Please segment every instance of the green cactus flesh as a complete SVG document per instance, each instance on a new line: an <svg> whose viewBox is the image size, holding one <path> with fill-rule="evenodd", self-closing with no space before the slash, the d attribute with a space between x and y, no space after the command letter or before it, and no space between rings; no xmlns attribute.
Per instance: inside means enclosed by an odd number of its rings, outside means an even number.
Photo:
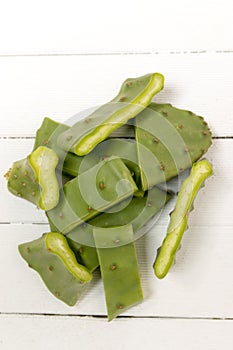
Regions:
<svg viewBox="0 0 233 350"><path fill-rule="evenodd" d="M36 133L36 137L34 145L34 150L38 148L40 146L45 146L52 149L57 152L61 151L58 146L57 141L57 137L63 132L69 129L70 127L64 124L59 123L51 119L46 117L43 121L40 127L37 131Z"/></svg>
<svg viewBox="0 0 233 350"><path fill-rule="evenodd" d="M138 187L140 187L140 170L138 165L137 154L136 142L132 140L128 139L119 139L108 139L96 146L94 150L84 157L80 157L72 153L67 153L63 166L63 172L69 174L73 176L77 176L93 167L97 163L112 156L115 156L121 158L132 174Z"/></svg>
<svg viewBox="0 0 233 350"><path fill-rule="evenodd" d="M55 225L60 232L67 233L75 227L97 215L99 212L104 211L132 195L137 190L137 186L133 180L129 170L119 158L111 157L105 160L104 160L72 180L66 183L60 193L60 200L57 207L47 212L48 219Z"/></svg>
<svg viewBox="0 0 233 350"><path fill-rule="evenodd" d="M133 231L132 225L128 225L110 228L94 228L93 231L94 238L97 246L97 252L100 265L101 275L103 280L108 319L110 321L122 312L143 300L143 295L141 286L139 268L136 254ZM131 241L131 243L124 244L125 240L127 242Z"/></svg>
<svg viewBox="0 0 233 350"><path fill-rule="evenodd" d="M110 212L107 211L99 215L85 223L75 228L68 233L67 237L79 243L84 243L90 246L95 246L93 239L92 232L92 227L103 227L122 226L127 224L132 223L135 235L171 198L171 194L163 191L158 188L154 187L143 197L133 197L129 203L128 199L118 204L111 209ZM54 230L57 226L52 227Z"/></svg>
<svg viewBox="0 0 233 350"><path fill-rule="evenodd" d="M68 243L70 247L73 251L78 261L83 265L91 272L95 271L98 268L99 264L96 248L88 246L78 243L75 241L69 238L68 234L66 237Z"/></svg>
<svg viewBox="0 0 233 350"><path fill-rule="evenodd" d="M187 218L190 211L192 210L193 202L197 193L205 180L207 178L212 175L213 171L211 166L207 160L204 159L200 161L193 164L189 177L184 180L178 195L174 211L170 214L170 222L168 227L167 234L163 242L156 259L154 265L154 269L155 275L159 278L164 278L168 272L174 260L175 255L180 245L181 240L185 231L187 228Z"/></svg>
<svg viewBox="0 0 233 350"><path fill-rule="evenodd" d="M27 158L20 160L13 163L12 167L5 176L8 182L7 181L8 190L13 194L19 197L27 200L38 206L40 195L40 187L36 179L34 171L30 165Z"/></svg>
<svg viewBox="0 0 233 350"><path fill-rule="evenodd" d="M40 146L34 151L29 155L29 162L35 173L37 181L40 186L41 190L39 201L39 207L44 210L50 210L54 208L58 204L59 198L59 187L55 172L56 167L58 163L58 157L54 151L44 146Z"/></svg>
<svg viewBox="0 0 233 350"><path fill-rule="evenodd" d="M77 301L84 290L87 282L90 281L92 275L86 268L78 263L75 258L73 253L69 247L64 236L59 233L49 233L42 236L42 237L33 241L19 245L19 251L24 260L28 263L29 266L38 272L47 287L53 295L70 306L73 306Z"/></svg>
<svg viewBox="0 0 233 350"><path fill-rule="evenodd" d="M80 156L86 155L99 143L104 140L115 130L124 124L130 119L134 117L146 107L150 104L153 96L163 88L164 78L160 73L154 73L133 79L128 79L123 83L119 93L115 98L108 103L100 107L89 116L73 125L70 129L61 134L58 139L59 145L67 151L70 151Z"/></svg>
<svg viewBox="0 0 233 350"><path fill-rule="evenodd" d="M152 103L149 107L142 112L136 117L135 122L136 127L135 132L138 150L138 156L141 173L142 189L145 190L159 183L167 181L189 167L207 151L211 144L211 133L206 123L202 117L196 115L191 112L175 108L169 104L156 104Z"/></svg>

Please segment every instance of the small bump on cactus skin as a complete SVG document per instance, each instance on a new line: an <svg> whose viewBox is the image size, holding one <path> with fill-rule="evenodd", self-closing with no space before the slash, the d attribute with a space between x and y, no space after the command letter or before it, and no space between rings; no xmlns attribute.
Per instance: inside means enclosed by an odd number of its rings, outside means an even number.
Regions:
<svg viewBox="0 0 233 350"><path fill-rule="evenodd" d="M158 73L154 73L133 79L128 79L123 83L119 93L115 98L108 103L102 106L92 113L89 117L74 124L71 128L60 135L58 139L58 142L64 150L71 151L80 156L86 155L93 150L95 146L105 139L115 130L124 124L130 119L134 117L146 107L149 105L154 95L162 89L164 84L164 77ZM70 141L67 140L68 137L72 137ZM124 102L119 101L124 97ZM91 118L87 125L86 121L90 119Z"/></svg>
<svg viewBox="0 0 233 350"><path fill-rule="evenodd" d="M211 144L211 133L206 122L203 122L203 118L185 110L178 109L169 104L159 104L151 103L149 107L140 113L135 120L135 134L137 142L138 155L141 172L142 189L145 190L159 183L167 181L177 175L180 171L188 168L196 161L207 151ZM166 111L166 117L163 116ZM164 165L159 168L160 164Z"/></svg>
<svg viewBox="0 0 233 350"><path fill-rule="evenodd" d="M29 162L32 168L34 169L37 181L40 186L41 190L39 201L39 207L43 210L50 210L54 208L58 204L59 198L59 187L55 172L56 167L58 163L58 157L54 151L44 146L40 146L34 151L29 155Z"/></svg>
<svg viewBox="0 0 233 350"><path fill-rule="evenodd" d="M101 275L103 280L108 316L108 320L110 321L128 308L142 301L143 300L143 296L140 279L139 269L137 259L132 224L109 228L94 228L93 231L94 238L97 246L97 252L100 264ZM125 240L130 243L119 246L112 247L112 241L120 238L124 242Z"/></svg>
<svg viewBox="0 0 233 350"><path fill-rule="evenodd" d="M83 280L89 280L90 273L86 268L82 266L72 257L73 253L65 242L65 237L62 235L58 237L59 233L54 233L49 233L51 238L46 242L47 234L45 234L39 239L19 245L19 251L22 257L28 264L31 268L38 272L47 287L53 295L68 305L73 306L77 301L85 289L87 284ZM68 256L68 263L64 261ZM80 269L82 273L77 273ZM81 275L81 280L77 277ZM85 269L85 278L83 278L84 274Z"/></svg>
<svg viewBox="0 0 233 350"><path fill-rule="evenodd" d="M193 164L190 175L183 182L179 193L177 199L174 211L170 214L170 222L168 227L167 234L158 253L157 257L154 264L154 271L156 276L161 279L165 277L173 263L176 253L179 248L183 235L187 227L188 214L192 210L193 206L193 202L199 190L202 186L207 178L212 175L213 171L211 165L207 160L204 159L200 161Z"/></svg>
<svg viewBox="0 0 233 350"><path fill-rule="evenodd" d="M97 164L86 172L82 173L77 177L65 184L62 191L60 191L60 200L57 207L47 212L47 215L51 223L53 223L59 232L67 233L73 229L73 228L94 217L101 211L103 211L113 206L119 202L131 196L137 189L137 187L131 176L130 172L120 158L110 157L110 158ZM105 189L104 191L99 188L99 181L104 181L105 185ZM59 217L59 213L63 213L62 219Z"/></svg>

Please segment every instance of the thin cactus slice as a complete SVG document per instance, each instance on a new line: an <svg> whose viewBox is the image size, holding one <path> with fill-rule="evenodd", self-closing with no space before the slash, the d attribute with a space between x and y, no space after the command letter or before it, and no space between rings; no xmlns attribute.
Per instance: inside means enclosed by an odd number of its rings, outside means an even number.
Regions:
<svg viewBox="0 0 233 350"><path fill-rule="evenodd" d="M136 252L132 224L109 228L94 228L93 231L94 237L97 247L97 252L100 264L101 275L103 280L108 317L109 322L110 321L125 310L143 300L143 294L141 286L140 276ZM126 243L130 241L132 243Z"/></svg>
<svg viewBox="0 0 233 350"><path fill-rule="evenodd" d="M148 192L146 196L142 197L133 197L129 204L128 199L118 204L111 209L110 212L106 212L102 213L94 218L83 224L75 228L67 234L67 237L79 243L90 246L95 246L92 234L92 227L103 227L122 226L131 223L133 227L134 232L135 236L139 230L171 199L172 195L154 187ZM50 224L50 225L54 230L58 228Z"/></svg>
<svg viewBox="0 0 233 350"><path fill-rule="evenodd" d="M92 168L70 181L66 183L60 193L60 200L57 207L47 212L48 218L53 225L57 227L58 231L63 233L67 233L75 227L99 214L99 212L104 211L125 199L133 195L134 192L137 191L137 187L128 169L121 160L120 158L112 157L99 163Z"/></svg>
<svg viewBox="0 0 233 350"><path fill-rule="evenodd" d="M58 233L49 233L43 235L41 238L19 245L19 251L23 259L27 262L29 266L39 273L42 279L47 287L53 295L68 305L73 306L77 301L84 290L87 283L92 277L91 273L83 266L77 263L73 253L69 247L64 236Z"/></svg>
<svg viewBox="0 0 233 350"><path fill-rule="evenodd" d="M138 149L138 155L141 172L142 189L145 190L159 183L165 182L191 166L193 162L197 161L209 148L211 144L211 133L206 122L201 117L196 115L189 111L178 109L169 104L156 104L152 103L149 107L142 112L136 117L135 122L136 128L135 133Z"/></svg>
<svg viewBox="0 0 233 350"><path fill-rule="evenodd" d="M9 191L16 196L27 200L38 206L40 195L40 187L36 180L36 177L34 171L30 165L27 158L20 160L13 163L12 167L5 175L7 182L7 186Z"/></svg>
<svg viewBox="0 0 233 350"><path fill-rule="evenodd" d="M86 118L74 124L71 128L60 135L58 139L58 142L61 147L67 151L70 151L80 156L86 155L99 143L107 138L112 132L120 127L130 119L134 117L146 107L149 105L154 95L160 91L163 87L164 81L164 77L158 73L154 73L133 79L128 79L123 83L119 93L113 100L99 108Z"/></svg>
<svg viewBox="0 0 233 350"><path fill-rule="evenodd" d="M39 206L42 210L50 210L54 208L58 204L59 198L59 187L55 172L56 167L58 163L58 157L54 151L44 146L40 146L34 151L29 155L29 162L34 171L35 171L36 179L41 188L40 197L38 202Z"/></svg>
<svg viewBox="0 0 233 350"><path fill-rule="evenodd" d="M187 228L188 213L192 210L194 200L197 193L207 178L212 175L213 171L211 165L207 160L204 159L200 161L193 164L189 177L184 180L178 195L174 211L171 213L169 226L168 227L167 234L163 242L156 259L154 265L154 271L156 276L161 279L165 277L173 263L174 259L176 253L179 248L181 240L185 231Z"/></svg>

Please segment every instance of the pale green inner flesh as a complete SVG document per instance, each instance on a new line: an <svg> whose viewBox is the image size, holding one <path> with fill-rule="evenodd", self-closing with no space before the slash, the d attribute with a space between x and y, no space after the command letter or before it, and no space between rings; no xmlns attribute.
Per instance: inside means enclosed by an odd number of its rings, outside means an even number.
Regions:
<svg viewBox="0 0 233 350"><path fill-rule="evenodd" d="M70 249L68 244L64 236L60 233L59 233L52 232L47 234L46 239L46 244L47 248L60 257L65 265L72 275L78 279L83 282L87 282L91 280L92 279L92 275L88 270L88 269L78 263L72 250Z"/></svg>
<svg viewBox="0 0 233 350"><path fill-rule="evenodd" d="M212 167L206 160L202 160L202 161L195 163L192 168L191 172L188 178L183 181L180 192L179 192L175 208L171 215L170 222L168 228L167 235L164 240L161 249L157 258L155 262L154 269L157 277L162 278L166 275L172 264L174 259L175 254L180 244L182 238L187 226L187 217L190 210L193 202L198 191L205 179L209 177L212 173Z"/></svg>
<svg viewBox="0 0 233 350"><path fill-rule="evenodd" d="M55 171L56 167L58 163L58 157L54 151L46 147L40 146L32 153L29 157L30 162L37 176L38 182L41 187L41 193L39 201L39 205L41 209L45 210L49 210L53 208L58 204L59 196L59 186L56 178Z"/></svg>

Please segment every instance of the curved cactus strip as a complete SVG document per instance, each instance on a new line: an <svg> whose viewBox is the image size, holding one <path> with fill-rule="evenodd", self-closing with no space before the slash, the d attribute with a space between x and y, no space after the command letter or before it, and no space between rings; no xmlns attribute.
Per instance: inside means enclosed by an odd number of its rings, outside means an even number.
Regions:
<svg viewBox="0 0 233 350"><path fill-rule="evenodd" d="M34 171L30 165L27 158L14 162L11 169L5 175L6 180L8 181L7 184L8 190L14 195L27 200L38 206L40 195L40 187L37 182L36 177Z"/></svg>
<svg viewBox="0 0 233 350"><path fill-rule="evenodd" d="M103 280L107 310L108 314L108 320L110 321L122 312L143 300L143 295L141 285L140 276L136 252L135 245L133 241L133 230L132 225L128 225L109 228L94 228L93 231L94 238L97 246L97 252L100 265L101 275ZM131 241L132 243L123 244L124 241ZM121 242L121 246L117 246L117 242Z"/></svg>
<svg viewBox="0 0 233 350"><path fill-rule="evenodd" d="M87 269L76 262L74 257L72 257L73 253L65 242L65 237L58 233L49 233L50 237L47 241L48 234L44 234L41 238L19 245L19 251L23 259L27 262L29 266L39 273L42 279L47 287L53 295L70 306L72 306L76 303L86 286L86 281L89 281L91 277L91 273ZM67 257L69 258L69 262L66 261ZM80 280L79 276L83 277Z"/></svg>
<svg viewBox="0 0 233 350"><path fill-rule="evenodd" d="M34 151L29 155L29 162L31 166L35 172L37 181L41 188L41 194L39 200L39 207L44 210L50 210L54 208L58 204L59 198L59 187L55 172L56 167L58 163L58 157L54 151L44 146L40 146Z"/></svg>
<svg viewBox="0 0 233 350"><path fill-rule="evenodd" d="M112 132L120 127L130 119L134 117L146 107L149 105L154 95L160 91L163 87L164 81L164 77L158 73L154 73L133 79L127 79L123 84L117 96L108 103L100 107L89 116L73 125L70 129L61 134L58 139L58 142L61 147L67 151L70 151L80 156L86 155L98 144L109 136Z"/></svg>
<svg viewBox="0 0 233 350"><path fill-rule="evenodd" d="M178 195L174 211L171 213L169 226L168 227L167 234L163 242L156 259L154 265L154 269L155 275L159 278L164 278L168 272L174 260L175 255L180 245L181 240L185 231L187 228L187 218L190 211L192 210L193 202L198 191L203 184L203 183L208 177L212 175L213 171L211 166L209 162L205 159L195 163L192 168L189 177L183 181L180 191Z"/></svg>
<svg viewBox="0 0 233 350"><path fill-rule="evenodd" d="M138 149L138 156L141 173L142 189L145 190L159 183L164 182L172 178L184 170L188 168L207 151L211 144L211 133L206 122L201 117L196 115L189 111L178 109L169 104L156 104L152 103L149 107L142 112L136 117L135 122L136 129L135 132Z"/></svg>
<svg viewBox="0 0 233 350"><path fill-rule="evenodd" d="M104 211L125 199L133 195L134 192L137 191L137 187L128 169L121 160L120 158L111 157L99 163L92 168L65 184L62 191L60 191L60 200L58 205L53 209L47 212L48 218L53 225L56 226L59 232L66 233L70 231L75 227L88 220L96 216L100 211Z"/></svg>
<svg viewBox="0 0 233 350"><path fill-rule="evenodd" d="M149 191L145 197L133 197L129 204L127 200L122 202L113 207L114 211L102 213L94 218L90 220L86 223L75 228L67 234L67 237L81 244L93 247L95 246L92 233L92 227L102 227L104 228L116 226L122 226L131 223L133 227L134 234L136 240L138 231L170 200L171 194L154 187ZM57 228L52 225L52 229L54 230Z"/></svg>

